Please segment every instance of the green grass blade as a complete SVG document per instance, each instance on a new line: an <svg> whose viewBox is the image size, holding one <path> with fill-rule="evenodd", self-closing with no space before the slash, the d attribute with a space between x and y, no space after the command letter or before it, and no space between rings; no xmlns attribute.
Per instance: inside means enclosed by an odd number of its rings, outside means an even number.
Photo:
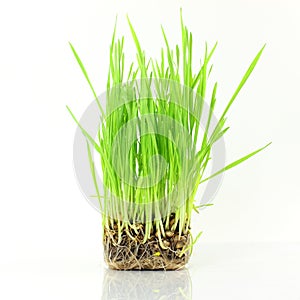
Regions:
<svg viewBox="0 0 300 300"><path fill-rule="evenodd" d="M220 119L221 120L226 114L234 101L242 88L251 74L259 60L266 45L264 45L255 57L244 75L236 90L231 98L222 115Z"/></svg>
<svg viewBox="0 0 300 300"><path fill-rule="evenodd" d="M212 175L208 177L203 180L200 181L200 183L202 183L209 180L210 179L232 168L236 166L245 161L256 154L260 152L266 148L271 144L271 142L269 143L263 147L243 157L228 165Z"/></svg>
<svg viewBox="0 0 300 300"><path fill-rule="evenodd" d="M99 101L96 93L90 80L86 70L81 60L72 44L69 41L69 44L74 55L81 69L81 70L85 77L92 91L94 97L101 112L101 115L104 116L104 112L102 107Z"/></svg>
<svg viewBox="0 0 300 300"><path fill-rule="evenodd" d="M66 106L67 109L71 115L73 119L79 127L84 135L91 143L99 153L101 153L101 149L100 147L95 141L82 126L72 112L68 106Z"/></svg>
<svg viewBox="0 0 300 300"><path fill-rule="evenodd" d="M101 198L98 186L96 175L95 167L94 162L92 156L92 154L88 140L85 142L87 143L88 157L89 158L90 168L94 184L98 201L99 201L99 207L102 212L102 205L100 199Z"/></svg>
<svg viewBox="0 0 300 300"><path fill-rule="evenodd" d="M141 46L135 31L132 25L128 16L127 15L127 20L129 25L132 36L137 50L137 57L141 72L142 78L147 78L147 69L145 61L145 57L144 53L141 48Z"/></svg>

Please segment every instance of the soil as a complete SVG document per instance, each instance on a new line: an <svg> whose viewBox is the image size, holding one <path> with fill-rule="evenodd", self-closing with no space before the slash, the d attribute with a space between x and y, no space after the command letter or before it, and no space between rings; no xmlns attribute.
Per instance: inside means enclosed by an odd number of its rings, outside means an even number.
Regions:
<svg viewBox="0 0 300 300"><path fill-rule="evenodd" d="M117 270L175 270L183 268L189 260L190 254L189 250L184 251L191 243L191 238L189 233L181 233L180 238L178 229L165 231L165 235L162 239L163 245L166 247L161 247L157 233L153 232L146 242L143 244L144 234L144 224L139 224L139 230L137 234L133 229L123 229L121 233L122 239L118 244L118 236L117 223L111 228L105 227L103 236L104 252L104 258L109 268Z"/></svg>

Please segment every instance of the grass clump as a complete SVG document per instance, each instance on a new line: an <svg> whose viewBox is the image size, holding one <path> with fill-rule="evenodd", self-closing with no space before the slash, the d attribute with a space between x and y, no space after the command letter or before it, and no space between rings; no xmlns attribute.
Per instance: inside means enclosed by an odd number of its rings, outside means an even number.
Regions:
<svg viewBox="0 0 300 300"><path fill-rule="evenodd" d="M228 111L256 65L263 51L264 47L256 55L216 124L211 121L216 103L217 89L216 82L210 96L207 96L207 81L212 69L210 62L217 44L209 50L206 44L203 59L197 70L193 70L193 37L184 24L181 14L181 42L172 50L163 27L164 46L159 59L148 58L142 48L129 18L128 23L137 52L136 61L130 64L127 73L125 68L124 37L117 39L115 27L110 48L110 59L107 83L107 91L105 108L101 106L87 73L74 47L70 44L71 48L90 87L99 108L99 118L100 122L97 137L92 137L79 123L69 108L67 108L87 139L87 149L96 196L99 200L103 222L105 258L111 268L120 269L177 269L184 266L190 256L193 244L200 235L193 241L190 232L192 210L198 211L195 202L195 195L200 184L241 163L264 149L267 145L249 154L226 166L213 175L204 177L211 155L213 145L227 133L226 116ZM104 194L100 195L95 166L98 162L92 156L94 150L100 155L103 177ZM209 111L204 115L205 99L209 99Z"/></svg>

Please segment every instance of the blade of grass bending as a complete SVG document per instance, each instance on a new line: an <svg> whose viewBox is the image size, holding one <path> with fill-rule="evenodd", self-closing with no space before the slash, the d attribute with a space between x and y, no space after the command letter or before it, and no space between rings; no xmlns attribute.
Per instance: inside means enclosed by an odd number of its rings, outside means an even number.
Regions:
<svg viewBox="0 0 300 300"><path fill-rule="evenodd" d="M193 205L193 209L198 213L199 213L198 209L203 207L207 207L215 205L212 203L208 203L210 204L203 204L196 206L197 205Z"/></svg>
<svg viewBox="0 0 300 300"><path fill-rule="evenodd" d="M211 120L215 105L216 101L217 83L217 81L214 86L212 95L210 105L209 113L207 122L203 136L203 139L201 149L203 149L204 145L207 141L209 129L210 124Z"/></svg>
<svg viewBox="0 0 300 300"><path fill-rule="evenodd" d="M213 144L223 136L230 128L231 127L226 127L225 129L221 131L217 134L216 134L212 140L211 139L211 144Z"/></svg>
<svg viewBox="0 0 300 300"><path fill-rule="evenodd" d="M236 98L238 94L244 85L254 69L266 45L267 44L265 44L258 53L253 60L246 72L236 90L231 98L222 115L220 119L221 120L226 114L229 109Z"/></svg>
<svg viewBox="0 0 300 300"><path fill-rule="evenodd" d="M147 78L147 72L145 62L145 57L140 45L138 38L134 29L132 25L128 16L127 15L127 20L129 25L132 36L137 50L137 57L141 72L142 78Z"/></svg>
<svg viewBox="0 0 300 300"><path fill-rule="evenodd" d="M99 108L101 112L102 117L104 117L104 112L102 107L99 101L96 93L93 87L89 78L86 70L84 66L75 49L71 43L69 41L69 44L74 55L85 77L91 89L96 101Z"/></svg>
<svg viewBox="0 0 300 300"><path fill-rule="evenodd" d="M212 71L213 67L213 65L211 65L209 70L208 73L207 77L208 75L208 79Z"/></svg>
<svg viewBox="0 0 300 300"><path fill-rule="evenodd" d="M256 154L268 147L271 143L271 142L269 143L263 147L243 157L228 165L212 175L208 177L203 180L200 181L200 184L222 173L236 166L245 161Z"/></svg>
<svg viewBox="0 0 300 300"><path fill-rule="evenodd" d="M190 251L190 255L192 254L194 245L195 245L198 240L201 236L203 232L204 231L199 232L196 236L194 240L191 234L191 237L192 241L190 246L189 246L185 248L183 248L183 250L179 253L179 257L180 257L186 252L189 250L192 250Z"/></svg>
<svg viewBox="0 0 300 300"><path fill-rule="evenodd" d="M93 145L97 151L97 152L101 153L101 151L100 147L94 140L81 125L72 112L68 106L66 106L67 109L71 115L73 119L79 127L84 135L91 143Z"/></svg>
<svg viewBox="0 0 300 300"><path fill-rule="evenodd" d="M163 26L161 26L161 29L165 43L166 47L168 61L170 70L172 77L172 78L176 78L175 77L174 62L172 56L171 51L166 34L165 33Z"/></svg>
<svg viewBox="0 0 300 300"><path fill-rule="evenodd" d="M216 137L219 136L220 132L222 132L224 126L226 122L227 118L224 117L223 119L220 119L215 128L213 132L210 137L209 142L211 145L217 140Z"/></svg>
<svg viewBox="0 0 300 300"><path fill-rule="evenodd" d="M201 74L203 71L203 65L200 69L200 70L197 74L193 80L191 88L194 88L200 79ZM206 64L207 66L216 48L218 43L216 42L214 46L208 55L206 59ZM213 66L211 64L210 70L209 68L208 77L210 74Z"/></svg>
<svg viewBox="0 0 300 300"><path fill-rule="evenodd" d="M96 176L94 161L93 160L91 151L88 140L86 140L87 145L88 155L90 165L90 169L91 171L94 184L98 200L99 204L100 211L101 209L102 211L102 206L100 200L101 196L100 195L97 181Z"/></svg>
<svg viewBox="0 0 300 300"><path fill-rule="evenodd" d="M117 20L117 16L116 16L114 28L111 42L110 49L110 58L109 69L107 83L107 91L109 91L111 86L110 80L111 78L110 79L111 75L111 71L113 73L112 57L112 53L114 45L115 41L114 43L116 32Z"/></svg>
<svg viewBox="0 0 300 300"><path fill-rule="evenodd" d="M209 62L218 44L218 43L217 41L208 55L207 60L207 64Z"/></svg>

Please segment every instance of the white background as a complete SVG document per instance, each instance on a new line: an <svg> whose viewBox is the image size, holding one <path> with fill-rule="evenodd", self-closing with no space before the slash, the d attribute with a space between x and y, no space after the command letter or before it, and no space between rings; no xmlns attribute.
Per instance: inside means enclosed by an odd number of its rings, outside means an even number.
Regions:
<svg viewBox="0 0 300 300"><path fill-rule="evenodd" d="M0 164L1 183L0 196L0 299L101 299L103 286L101 281L105 276L101 244L101 216L86 203L77 186L72 164L72 150L75 125L64 106L68 104L79 117L93 97L69 49L68 41L72 42L83 60L98 94L105 90L108 66L108 49L116 14L118 14L118 33L124 35L129 60L135 53L125 19L127 12L148 55L157 55L163 42L159 24L163 24L172 43L180 40L179 8L183 7L185 23L193 33L196 58L202 55L205 40L212 46L215 41L219 43L214 58L213 80L219 81L218 112L222 110L252 59L265 42L267 45L260 62L229 113L228 123L231 127L226 138L227 162L231 161L269 142L274 142L267 150L226 174L221 188L215 199L215 205L194 216L195 233L202 229L204 233L196 247L190 266L194 299L261 299L300 299L300 289L296 287L300 277L300 196L299 173L300 159L299 126L300 104L299 94L300 68L300 3L295 0L164 1L101 1L83 0L47 1L1 1L0 8L0 73L1 99L0 122L2 134Z"/></svg>

